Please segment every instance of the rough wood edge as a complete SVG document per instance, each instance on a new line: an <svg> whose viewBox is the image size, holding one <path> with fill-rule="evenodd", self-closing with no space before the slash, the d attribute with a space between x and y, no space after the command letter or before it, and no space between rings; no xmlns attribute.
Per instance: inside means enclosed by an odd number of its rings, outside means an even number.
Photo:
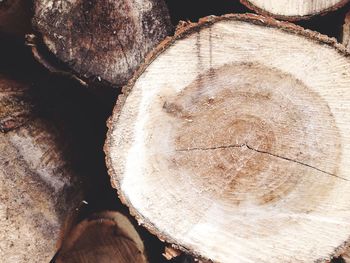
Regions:
<svg viewBox="0 0 350 263"><path fill-rule="evenodd" d="M350 0L343 0L337 4L321 11L307 15L302 16L298 15L294 16L290 16L274 14L258 7L250 2L249 0L240 0L240 2L248 8L257 13L266 16L272 17L276 19L284 20L293 22L303 20L308 20L317 15L323 16L329 13L337 10L341 8L346 5L349 1Z"/></svg>
<svg viewBox="0 0 350 263"><path fill-rule="evenodd" d="M122 203L128 207L131 215L135 217L139 225L143 226L151 233L159 238L163 242L170 244L172 248L182 251L204 262L216 262L200 254L189 247L186 247L176 240L171 237L166 233L161 231L147 218L141 215L133 206L129 200L124 194L118 181L114 182L113 177L118 179L118 175L113 168L110 156L110 143L112 139L113 123L117 122L122 108L135 83L142 74L152 62L176 41L185 38L200 29L210 26L219 21L242 21L257 25L280 29L287 32L306 38L320 44L327 45L346 57L350 57L350 54L342 44L338 43L335 38L331 38L318 32L306 29L300 26L284 21L279 21L271 17L266 17L249 13L244 14L228 14L221 16L208 16L201 19L196 23L182 21L177 28L173 37L168 37L164 40L151 52L147 55L145 61L134 74L134 75L129 81L127 85L122 88L122 93L119 95L111 116L108 119L106 124L108 128L106 139L104 146L105 158L106 164L112 187L117 190L118 196ZM329 258L322 258L317 260L316 263L326 262L332 258L342 255L350 245L350 236L349 239L335 249L333 254L329 255Z"/></svg>
<svg viewBox="0 0 350 263"><path fill-rule="evenodd" d="M59 63L54 63L50 62L47 58L42 55L42 53L46 53L50 51L43 51L44 47L44 45L41 40L38 39L42 39L41 38L34 34L26 34L25 37L25 45L29 47L35 60L37 61L45 68L51 73L64 76L67 76L77 81L82 85L84 86L88 86L88 83L82 79L78 77L75 73L67 69L63 69L60 65L55 65Z"/></svg>

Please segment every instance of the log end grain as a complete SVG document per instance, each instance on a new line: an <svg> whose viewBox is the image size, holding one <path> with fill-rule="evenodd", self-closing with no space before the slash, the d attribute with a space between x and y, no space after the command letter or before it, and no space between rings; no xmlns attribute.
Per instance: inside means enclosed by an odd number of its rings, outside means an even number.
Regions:
<svg viewBox="0 0 350 263"><path fill-rule="evenodd" d="M216 262L231 262L233 257L255 262L284 262L296 260L302 262L327 261L343 252L349 240L349 172L350 138L347 131L349 104L350 64L349 57L343 46L324 36L293 25L254 15L229 15L221 17L210 17L180 29L175 37L162 43L125 88L108 123L109 131L105 146L106 160L113 185L139 221L160 238L193 255Z"/></svg>
<svg viewBox="0 0 350 263"><path fill-rule="evenodd" d="M105 1L86 1L76 0L74 1L35 1L35 13L33 24L42 37L43 42L51 53L57 57L65 66L80 78L86 80L105 81L115 86L119 86L125 84L150 50L171 32L170 18L165 4L162 0L132 1L119 1L115 2Z"/></svg>
<svg viewBox="0 0 350 263"><path fill-rule="evenodd" d="M336 10L342 7L350 1L348 0L334 0L330 1L326 0L315 0L317 1L309 0L284 0L280 1L262 0L240 0L242 4L253 10L258 13L267 16L271 16L279 19L291 21L305 20L317 15L323 15Z"/></svg>
<svg viewBox="0 0 350 263"><path fill-rule="evenodd" d="M75 227L65 240L56 260L57 263L90 262L110 263L116 261L122 263L146 263L147 261L144 250L143 242L133 226L125 216L117 212L101 212L103 213L96 214L81 222Z"/></svg>

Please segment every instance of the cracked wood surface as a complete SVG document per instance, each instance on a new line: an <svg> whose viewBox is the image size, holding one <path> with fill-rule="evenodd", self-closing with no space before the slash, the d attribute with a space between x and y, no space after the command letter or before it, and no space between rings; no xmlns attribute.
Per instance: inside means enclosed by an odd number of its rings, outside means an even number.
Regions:
<svg viewBox="0 0 350 263"><path fill-rule="evenodd" d="M350 183L350 137L348 132L350 120L350 61L343 46L324 36L288 23L253 15L228 15L221 17L210 17L180 29L173 38L165 41L156 49L142 69L138 72L119 98L113 114L108 123L109 130L105 146L106 160L113 187L117 187L120 197L141 224L175 247L201 258L219 262L325 262L344 252L350 237Z"/></svg>
<svg viewBox="0 0 350 263"><path fill-rule="evenodd" d="M72 169L67 157L67 146L54 124L39 118L34 110L35 106L31 98L30 87L26 84L0 75L0 221L0 260L5 263L49 262L55 254L63 235L79 206L82 199L81 184Z"/></svg>
<svg viewBox="0 0 350 263"><path fill-rule="evenodd" d="M329 175L332 176L336 177L345 181L349 181L348 179L341 177L338 176L329 172L325 171L313 166L296 160L277 155L267 151L263 151L253 148L246 143L242 144L228 145L217 146L204 148L193 148L175 149L175 151L183 152L192 151L204 151L213 150L224 149L237 148L246 147L246 148L259 153L266 154L289 161L297 163L303 166L305 166L316 170Z"/></svg>
<svg viewBox="0 0 350 263"><path fill-rule="evenodd" d="M350 0L280 0L276 1L272 0L240 0L244 5L260 14L274 17L280 19L291 21L299 20L308 19L313 16L327 13L338 9L344 6Z"/></svg>
<svg viewBox="0 0 350 263"><path fill-rule="evenodd" d="M41 0L35 2L35 15L33 21L35 27L41 35L43 42L51 53L56 56L66 70L70 71L86 82L95 80L104 81L114 86L124 85L141 63L148 52L171 32L172 28L167 8L163 0L154 0L110 1L104 0L100 1L94 0L85 1L79 0ZM48 60L48 56L41 47L37 47L44 60Z"/></svg>

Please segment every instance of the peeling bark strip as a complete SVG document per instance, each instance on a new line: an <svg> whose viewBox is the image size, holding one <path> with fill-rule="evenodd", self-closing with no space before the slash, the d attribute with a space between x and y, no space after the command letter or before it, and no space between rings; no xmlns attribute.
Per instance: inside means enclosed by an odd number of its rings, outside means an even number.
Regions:
<svg viewBox="0 0 350 263"><path fill-rule="evenodd" d="M291 21L295 21L299 20L308 19L313 16L325 14L329 12L334 11L344 6L350 0L277 0L279 1L271 0L239 0L249 8L260 14L274 17L280 19Z"/></svg>
<svg viewBox="0 0 350 263"><path fill-rule="evenodd" d="M82 196L80 185L63 154L65 143L52 124L40 119L34 115L32 102L28 94L29 89L27 85L0 75L0 194L0 259L4 262L49 262L55 254L62 235L68 225L80 203Z"/></svg>
<svg viewBox="0 0 350 263"><path fill-rule="evenodd" d="M144 250L143 242L135 229L128 219L123 215L117 212L104 212L95 215L83 221L76 226L68 236L61 248L55 263L65 263L90 262L109 263L113 262L124 263L146 263L147 261Z"/></svg>
<svg viewBox="0 0 350 263"><path fill-rule="evenodd" d="M174 37L161 43L138 72L119 98L109 123L109 130L105 146L106 158L112 183L118 190L122 200L141 223L161 239L173 244L173 246L206 260L224 263L234 260L241 262L324 262L344 252L350 237L350 175L350 139L349 132L350 114L350 60L345 48L334 40L315 32L305 30L292 24L254 15L229 15L202 19L199 23L180 27Z"/></svg>
<svg viewBox="0 0 350 263"><path fill-rule="evenodd" d="M53 54L69 69L80 78L84 80L92 79L103 80L115 86L125 84L142 61L148 52L171 32L171 25L168 11L163 0L137 0L127 1L91 0L87 1L79 0L36 0L35 5L35 13L33 24L42 36L43 42L49 50Z"/></svg>

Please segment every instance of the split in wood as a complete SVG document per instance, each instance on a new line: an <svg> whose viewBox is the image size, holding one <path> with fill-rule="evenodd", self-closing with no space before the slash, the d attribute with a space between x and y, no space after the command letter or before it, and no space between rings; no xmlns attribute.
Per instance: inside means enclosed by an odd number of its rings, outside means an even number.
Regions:
<svg viewBox="0 0 350 263"><path fill-rule="evenodd" d="M236 259L241 262L324 262L345 252L350 236L350 184L350 138L349 134L350 112L350 60L343 45L319 33L306 30L292 24L256 15L228 15L221 17L208 17L195 24L189 24L179 28L175 36L161 43L130 81L119 98L108 124L109 130L105 146L106 160L112 183L118 190L120 197L140 223L161 239L184 251L202 259L225 263Z"/></svg>

